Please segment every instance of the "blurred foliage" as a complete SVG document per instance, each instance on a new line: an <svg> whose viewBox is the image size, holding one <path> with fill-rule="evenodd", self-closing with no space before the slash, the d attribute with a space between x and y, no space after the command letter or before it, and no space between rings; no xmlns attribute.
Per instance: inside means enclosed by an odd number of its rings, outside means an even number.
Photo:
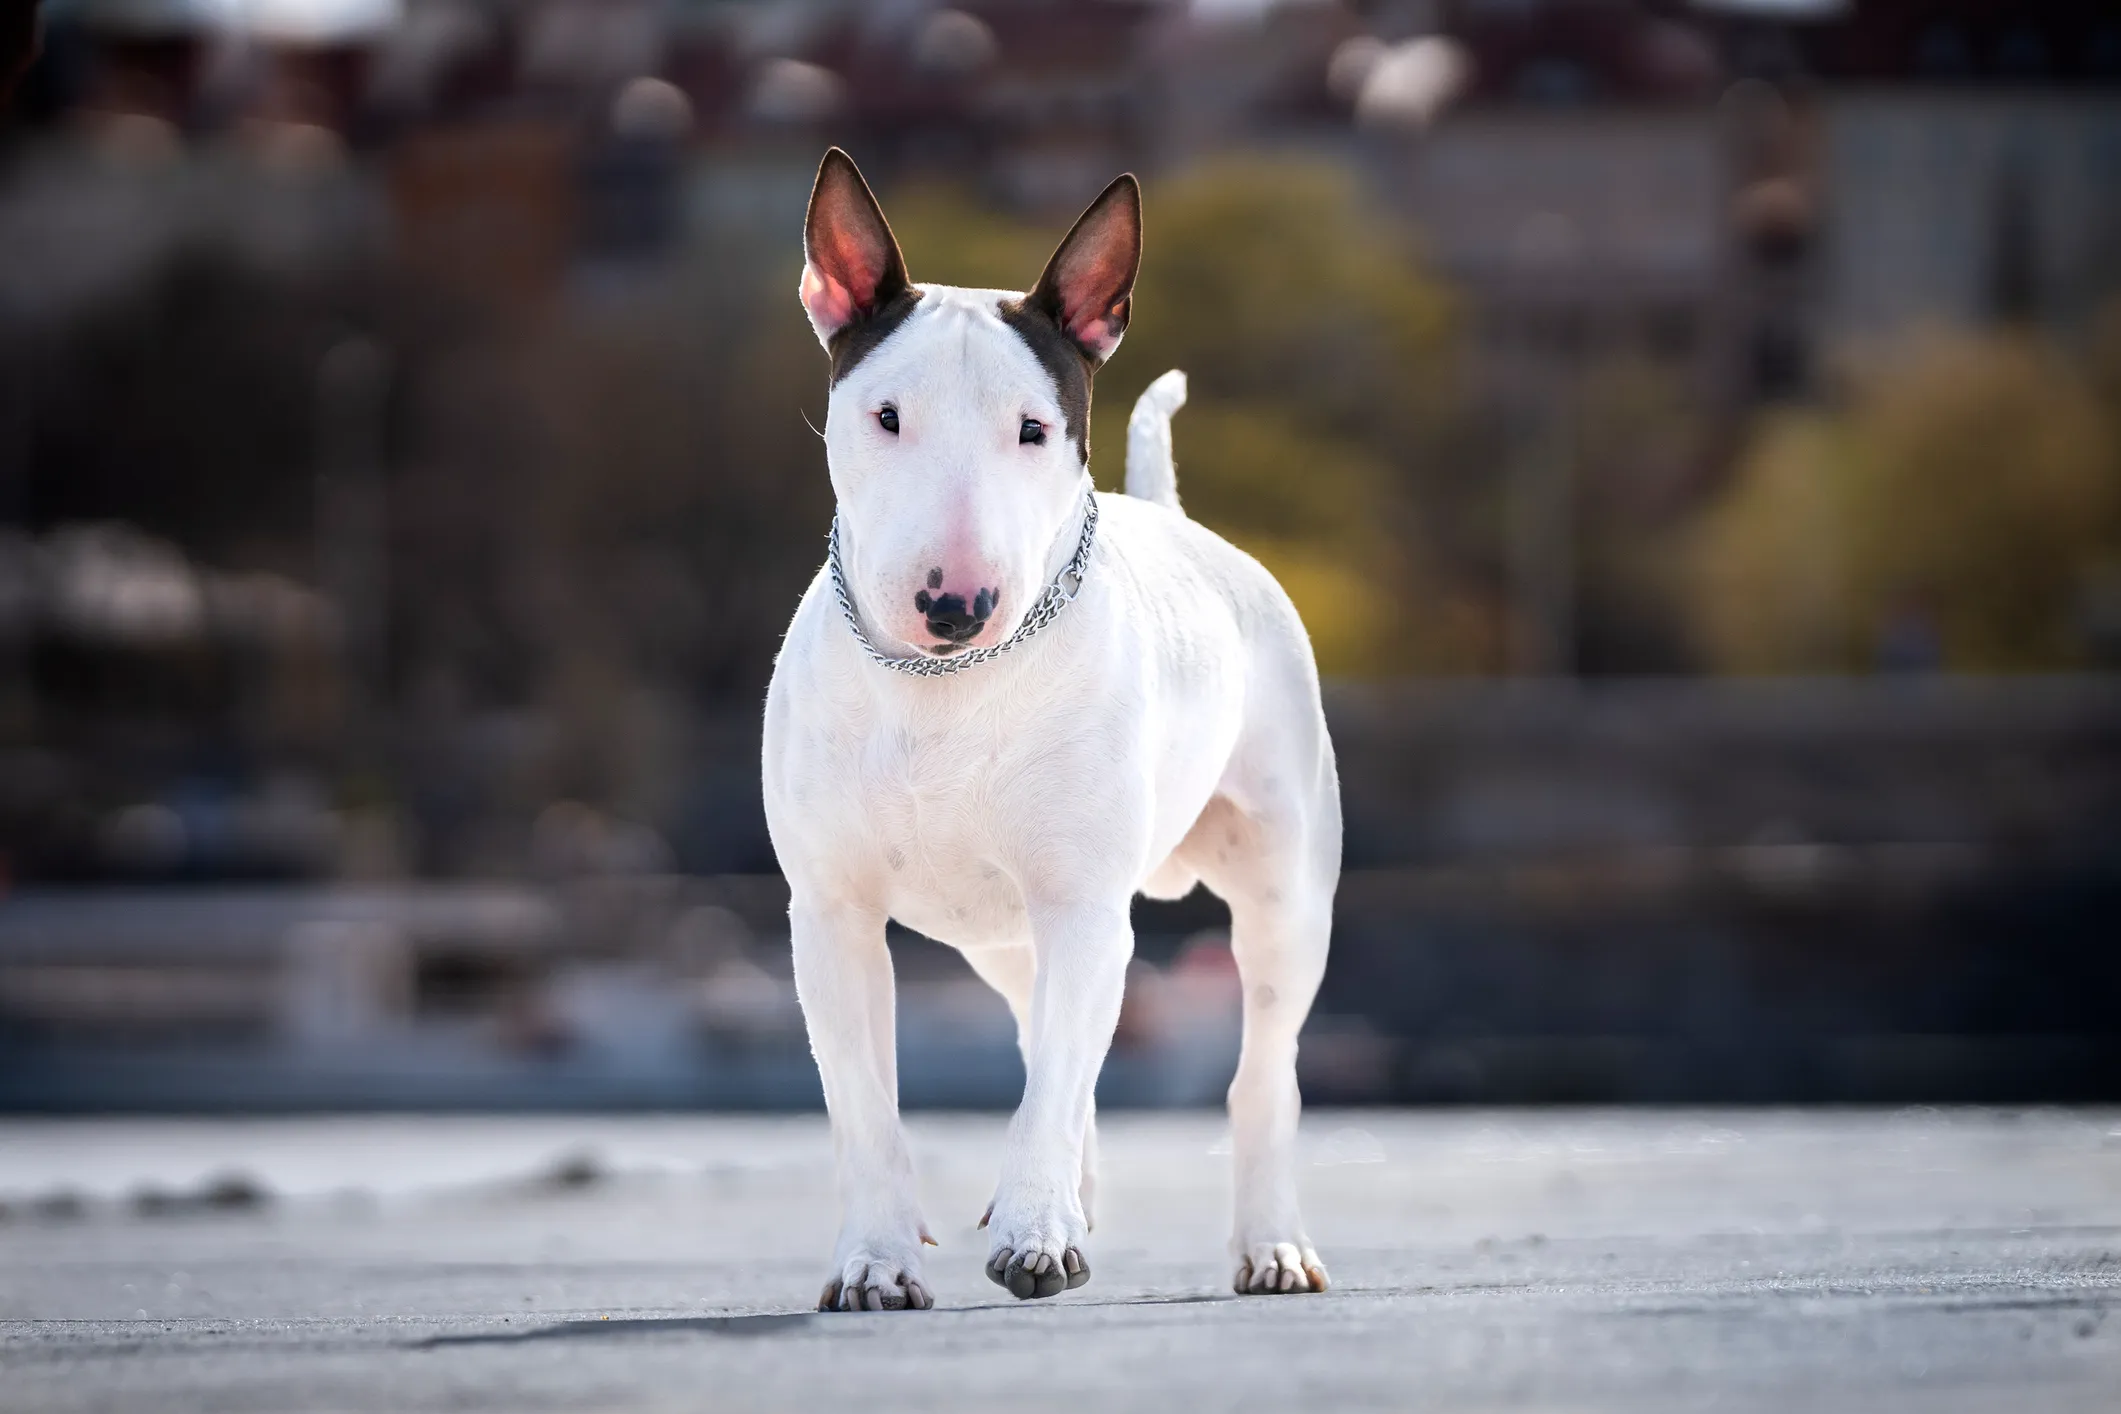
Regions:
<svg viewBox="0 0 2121 1414"><path fill-rule="evenodd" d="M1591 364L1573 392L1572 444L1575 484L1572 512L1576 587L1574 668L1585 673L1669 672L1692 661L1683 534L1700 511L1703 483L1714 458L1715 420L1682 372L1640 356L1622 355Z"/></svg>
<svg viewBox="0 0 2121 1414"><path fill-rule="evenodd" d="M426 395L410 437L422 460L402 499L400 561L423 577L417 591L397 599L399 690L413 710L445 715L520 702L535 703L550 731L541 777L515 788L522 800L568 795L665 821L683 817L695 778L674 770L704 727L698 712L744 711L758 700L793 607L820 563L831 499L817 439L802 419L805 402L822 409L824 362L793 298L794 279L727 278L729 269L779 272L775 254L747 246L703 246L595 299L556 303L534 320L457 347L421 372Z"/></svg>
<svg viewBox="0 0 2121 1414"><path fill-rule="evenodd" d="M1172 366L1187 370L1192 397L1174 426L1181 495L1189 513L1255 555L1281 578L1310 628L1323 671L1338 674L1485 670L1498 662L1500 627L1491 596L1480 592L1485 564L1464 565L1468 526L1492 517L1493 482L1467 474L1468 423L1457 370L1455 313L1444 289L1421 270L1409 236L1366 205L1351 175L1327 163L1250 158L1150 182L1145 189L1145 254L1126 343L1099 377L1093 408L1093 471L1101 487L1122 484L1126 418L1143 386ZM1062 233L998 216L948 188L893 194L886 203L916 279L1013 289L1029 286Z"/></svg>
<svg viewBox="0 0 2121 1414"><path fill-rule="evenodd" d="M319 370L335 345L357 334L388 350L389 393L379 429L385 480L387 677L361 686L379 730L448 746L409 766L344 760L345 783L393 780L437 841L473 837L462 816L570 794L665 819L684 813L686 738L702 710L753 712L789 614L820 561L831 496L802 406L822 407L824 362L783 278L780 247L706 243L594 296L508 310L479 307L390 266L287 277L218 253L185 251L41 342L24 510L33 529L83 521L124 520L224 570L271 570L313 583L318 573ZM313 721L295 742L269 738L234 706L189 724L238 775L286 750L386 737L342 737L346 722ZM41 729L56 734L70 719L53 701ZM428 857L423 866L449 871L466 861ZM492 763L535 761L528 775Z"/></svg>
<svg viewBox="0 0 2121 1414"><path fill-rule="evenodd" d="M1778 414L1762 421L1725 498L1704 518L1691 549L1701 635L1717 667L1751 673L1857 669L1927 655L1943 667L1974 672L2059 669L2085 665L2093 649L2086 630L2087 594L2121 562L2121 455L2107 352L2084 367L2029 334L1929 334L1854 370L1838 408Z"/></svg>

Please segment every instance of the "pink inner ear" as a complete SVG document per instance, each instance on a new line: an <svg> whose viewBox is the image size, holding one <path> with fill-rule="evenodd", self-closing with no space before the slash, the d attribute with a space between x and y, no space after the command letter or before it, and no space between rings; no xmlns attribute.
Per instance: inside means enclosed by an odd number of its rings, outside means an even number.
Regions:
<svg viewBox="0 0 2121 1414"><path fill-rule="evenodd" d="M1107 358L1118 345L1124 331L1125 299L1101 309L1091 308L1080 317L1070 316L1066 330L1077 342L1094 351L1099 359Z"/></svg>
<svg viewBox="0 0 2121 1414"><path fill-rule="evenodd" d="M1128 283L1131 272L1131 252L1122 245L1117 221L1105 221L1100 229L1088 233L1087 248L1065 260L1057 280L1063 325L1072 337L1102 358L1115 349L1124 330Z"/></svg>
<svg viewBox="0 0 2121 1414"><path fill-rule="evenodd" d="M851 322L855 315L855 303L847 288L819 271L814 265L806 263L801 280L801 298L815 325L825 334L834 332Z"/></svg>
<svg viewBox="0 0 2121 1414"><path fill-rule="evenodd" d="M872 299L877 285L882 278L884 263L881 252L872 243L858 238L846 231L836 229L829 236L826 249L819 254L835 278L846 285L859 303L865 305Z"/></svg>

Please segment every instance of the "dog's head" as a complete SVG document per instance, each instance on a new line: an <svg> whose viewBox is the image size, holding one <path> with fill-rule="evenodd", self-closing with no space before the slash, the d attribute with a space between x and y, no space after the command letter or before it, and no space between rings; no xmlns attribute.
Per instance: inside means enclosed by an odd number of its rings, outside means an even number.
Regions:
<svg viewBox="0 0 2121 1414"><path fill-rule="evenodd" d="M1028 294L909 283L899 245L852 159L835 147L820 166L806 220L801 301L832 362L826 440L850 586L883 648L943 656L1006 639L1045 586L1057 544L1072 531L1086 482L1091 378L1124 334L1140 253L1140 195L1132 175L1117 178L1080 217Z"/></svg>

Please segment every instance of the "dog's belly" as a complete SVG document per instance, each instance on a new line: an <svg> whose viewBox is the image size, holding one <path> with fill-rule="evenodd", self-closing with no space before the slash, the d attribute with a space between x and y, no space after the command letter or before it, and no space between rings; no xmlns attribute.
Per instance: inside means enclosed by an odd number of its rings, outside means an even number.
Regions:
<svg viewBox="0 0 2121 1414"><path fill-rule="evenodd" d="M1023 895L1016 881L994 859L959 837L929 838L910 830L894 831L887 828L878 836L884 853L885 907L894 920L935 940L959 947L1018 941L1029 936Z"/></svg>
<svg viewBox="0 0 2121 1414"><path fill-rule="evenodd" d="M982 876L978 869L966 871L971 877L949 877L932 881L930 887L902 887L892 890L888 909L894 920L932 939L961 949L1027 940L1030 932L1021 892L1005 875Z"/></svg>

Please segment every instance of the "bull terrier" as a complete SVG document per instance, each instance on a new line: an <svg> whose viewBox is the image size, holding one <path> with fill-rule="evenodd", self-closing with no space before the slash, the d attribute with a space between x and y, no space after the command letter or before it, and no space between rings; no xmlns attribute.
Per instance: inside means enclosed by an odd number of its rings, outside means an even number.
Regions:
<svg viewBox="0 0 2121 1414"><path fill-rule="evenodd" d="M1094 1086L1114 1032L1132 947L1131 897L1177 898L1203 882L1227 902L1242 993L1242 1047L1228 1097L1234 1173L1233 1283L1240 1294L1324 1291L1329 1278L1300 1218L1295 1169L1298 1034L1323 976L1342 844L1338 783L1311 646L1293 603L1260 563L1184 515L1176 490L1169 427L1187 386L1175 369L1148 387L1130 417L1124 496L1096 493L1088 470L1091 381L1126 331L1141 248L1141 192L1131 174L1114 180L1070 229L1028 294L912 282L887 220L852 160L836 147L822 160L807 212L800 300L831 364L825 455L837 505L827 561L795 609L764 707L763 783L770 834L788 882L795 980L829 1112L841 1199L839 1238L819 1309L926 1310L934 1301L922 1264L928 1232L897 1099L894 980L884 932L889 919L956 948L1011 1008L1027 1078L986 1218L988 1276L1019 1298L1048 1297L1086 1282L1095 1172Z"/></svg>

